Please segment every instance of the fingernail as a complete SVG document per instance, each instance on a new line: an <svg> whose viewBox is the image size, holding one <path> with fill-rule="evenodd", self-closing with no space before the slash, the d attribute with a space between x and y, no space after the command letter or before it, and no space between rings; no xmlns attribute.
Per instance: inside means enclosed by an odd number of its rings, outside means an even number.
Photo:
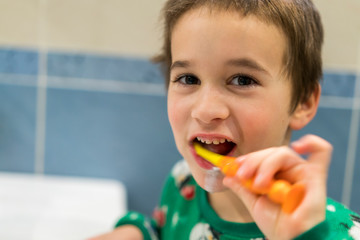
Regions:
<svg viewBox="0 0 360 240"><path fill-rule="evenodd" d="M301 141L300 143L297 139L297 141L295 141L291 143L290 142L290 147L293 148L295 148L301 145Z"/></svg>
<svg viewBox="0 0 360 240"><path fill-rule="evenodd" d="M262 188L266 187L266 186L263 181L264 181L264 177L263 174L258 174L255 179L253 185L256 188L262 189Z"/></svg>
<svg viewBox="0 0 360 240"><path fill-rule="evenodd" d="M236 174L236 178L237 177L240 179L246 179L247 177L247 173L246 169L240 167Z"/></svg>

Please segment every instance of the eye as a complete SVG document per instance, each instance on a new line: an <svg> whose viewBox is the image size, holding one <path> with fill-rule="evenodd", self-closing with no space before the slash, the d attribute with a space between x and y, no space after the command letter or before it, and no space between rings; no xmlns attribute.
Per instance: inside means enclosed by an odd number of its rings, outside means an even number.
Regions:
<svg viewBox="0 0 360 240"><path fill-rule="evenodd" d="M241 86L249 87L253 85L256 85L257 83L254 79L248 76L242 75L236 75L231 79L230 84Z"/></svg>
<svg viewBox="0 0 360 240"><path fill-rule="evenodd" d="M185 85L200 85L200 81L196 76L187 74L186 75L182 75L176 78L175 81L176 82L178 82Z"/></svg>

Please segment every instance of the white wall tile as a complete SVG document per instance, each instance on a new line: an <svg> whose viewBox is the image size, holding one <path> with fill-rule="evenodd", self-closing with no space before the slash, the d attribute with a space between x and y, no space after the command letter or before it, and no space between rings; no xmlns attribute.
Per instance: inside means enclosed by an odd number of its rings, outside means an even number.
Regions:
<svg viewBox="0 0 360 240"><path fill-rule="evenodd" d="M323 51L324 67L330 69L339 69L355 71L357 69L358 61L357 51L360 40L360 1L356 0L314 0L316 6L318 7L321 14L325 30L325 42Z"/></svg>
<svg viewBox="0 0 360 240"><path fill-rule="evenodd" d="M164 0L154 0L150 1L146 0L127 1L121 0L48 0L48 44L49 48L108 52L129 55L150 56L156 53L160 47L159 39L160 33L157 28L158 16Z"/></svg>
<svg viewBox="0 0 360 240"><path fill-rule="evenodd" d="M38 31L37 24L38 22L39 0L0 0L0 45L8 45L26 47L36 47L38 44Z"/></svg>

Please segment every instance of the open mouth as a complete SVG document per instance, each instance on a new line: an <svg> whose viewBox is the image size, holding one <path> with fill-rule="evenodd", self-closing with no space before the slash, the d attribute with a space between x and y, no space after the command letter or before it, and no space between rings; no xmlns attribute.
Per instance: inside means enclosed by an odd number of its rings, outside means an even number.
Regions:
<svg viewBox="0 0 360 240"><path fill-rule="evenodd" d="M200 137L200 136L193 139L192 143L198 143L204 148L215 153L223 155L230 155L234 152L236 145L235 143L228 139L224 138L218 138ZM196 161L198 165L204 169L209 170L214 169L215 166L211 163L198 155L197 154L194 149L193 147L192 150Z"/></svg>
<svg viewBox="0 0 360 240"><path fill-rule="evenodd" d="M230 154L235 147L236 145L235 143L228 139L222 138L211 139L199 137L196 138L192 141L200 144L206 149L215 153L223 155L227 155Z"/></svg>

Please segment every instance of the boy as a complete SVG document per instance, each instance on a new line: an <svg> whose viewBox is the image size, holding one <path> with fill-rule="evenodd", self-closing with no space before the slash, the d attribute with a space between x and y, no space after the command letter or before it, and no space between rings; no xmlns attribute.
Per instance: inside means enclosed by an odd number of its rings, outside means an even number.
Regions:
<svg viewBox="0 0 360 240"><path fill-rule="evenodd" d="M175 166L165 186L160 204L151 223L139 213L130 213L119 221L114 232L99 237L98 239L255 239L360 239L359 216L339 204L326 198L326 184L328 165L331 158L332 146L318 136L308 135L290 145L291 131L302 128L311 121L317 110L320 94L319 81L322 75L321 52L323 33L320 17L310 0L168 0L164 8L165 26L165 40L163 53L156 59L164 64L168 90L168 115L178 149L186 161ZM279 205L272 202L265 195L257 195L244 188L239 181L254 178L254 187L261 188L268 186L270 181L275 178L284 179L292 183L302 183L306 189L305 197L293 213L284 213ZM226 177L216 168L195 153L193 142L198 142L211 151L230 156L241 156L236 159L241 165L234 178ZM303 159L305 153L308 157Z"/></svg>

